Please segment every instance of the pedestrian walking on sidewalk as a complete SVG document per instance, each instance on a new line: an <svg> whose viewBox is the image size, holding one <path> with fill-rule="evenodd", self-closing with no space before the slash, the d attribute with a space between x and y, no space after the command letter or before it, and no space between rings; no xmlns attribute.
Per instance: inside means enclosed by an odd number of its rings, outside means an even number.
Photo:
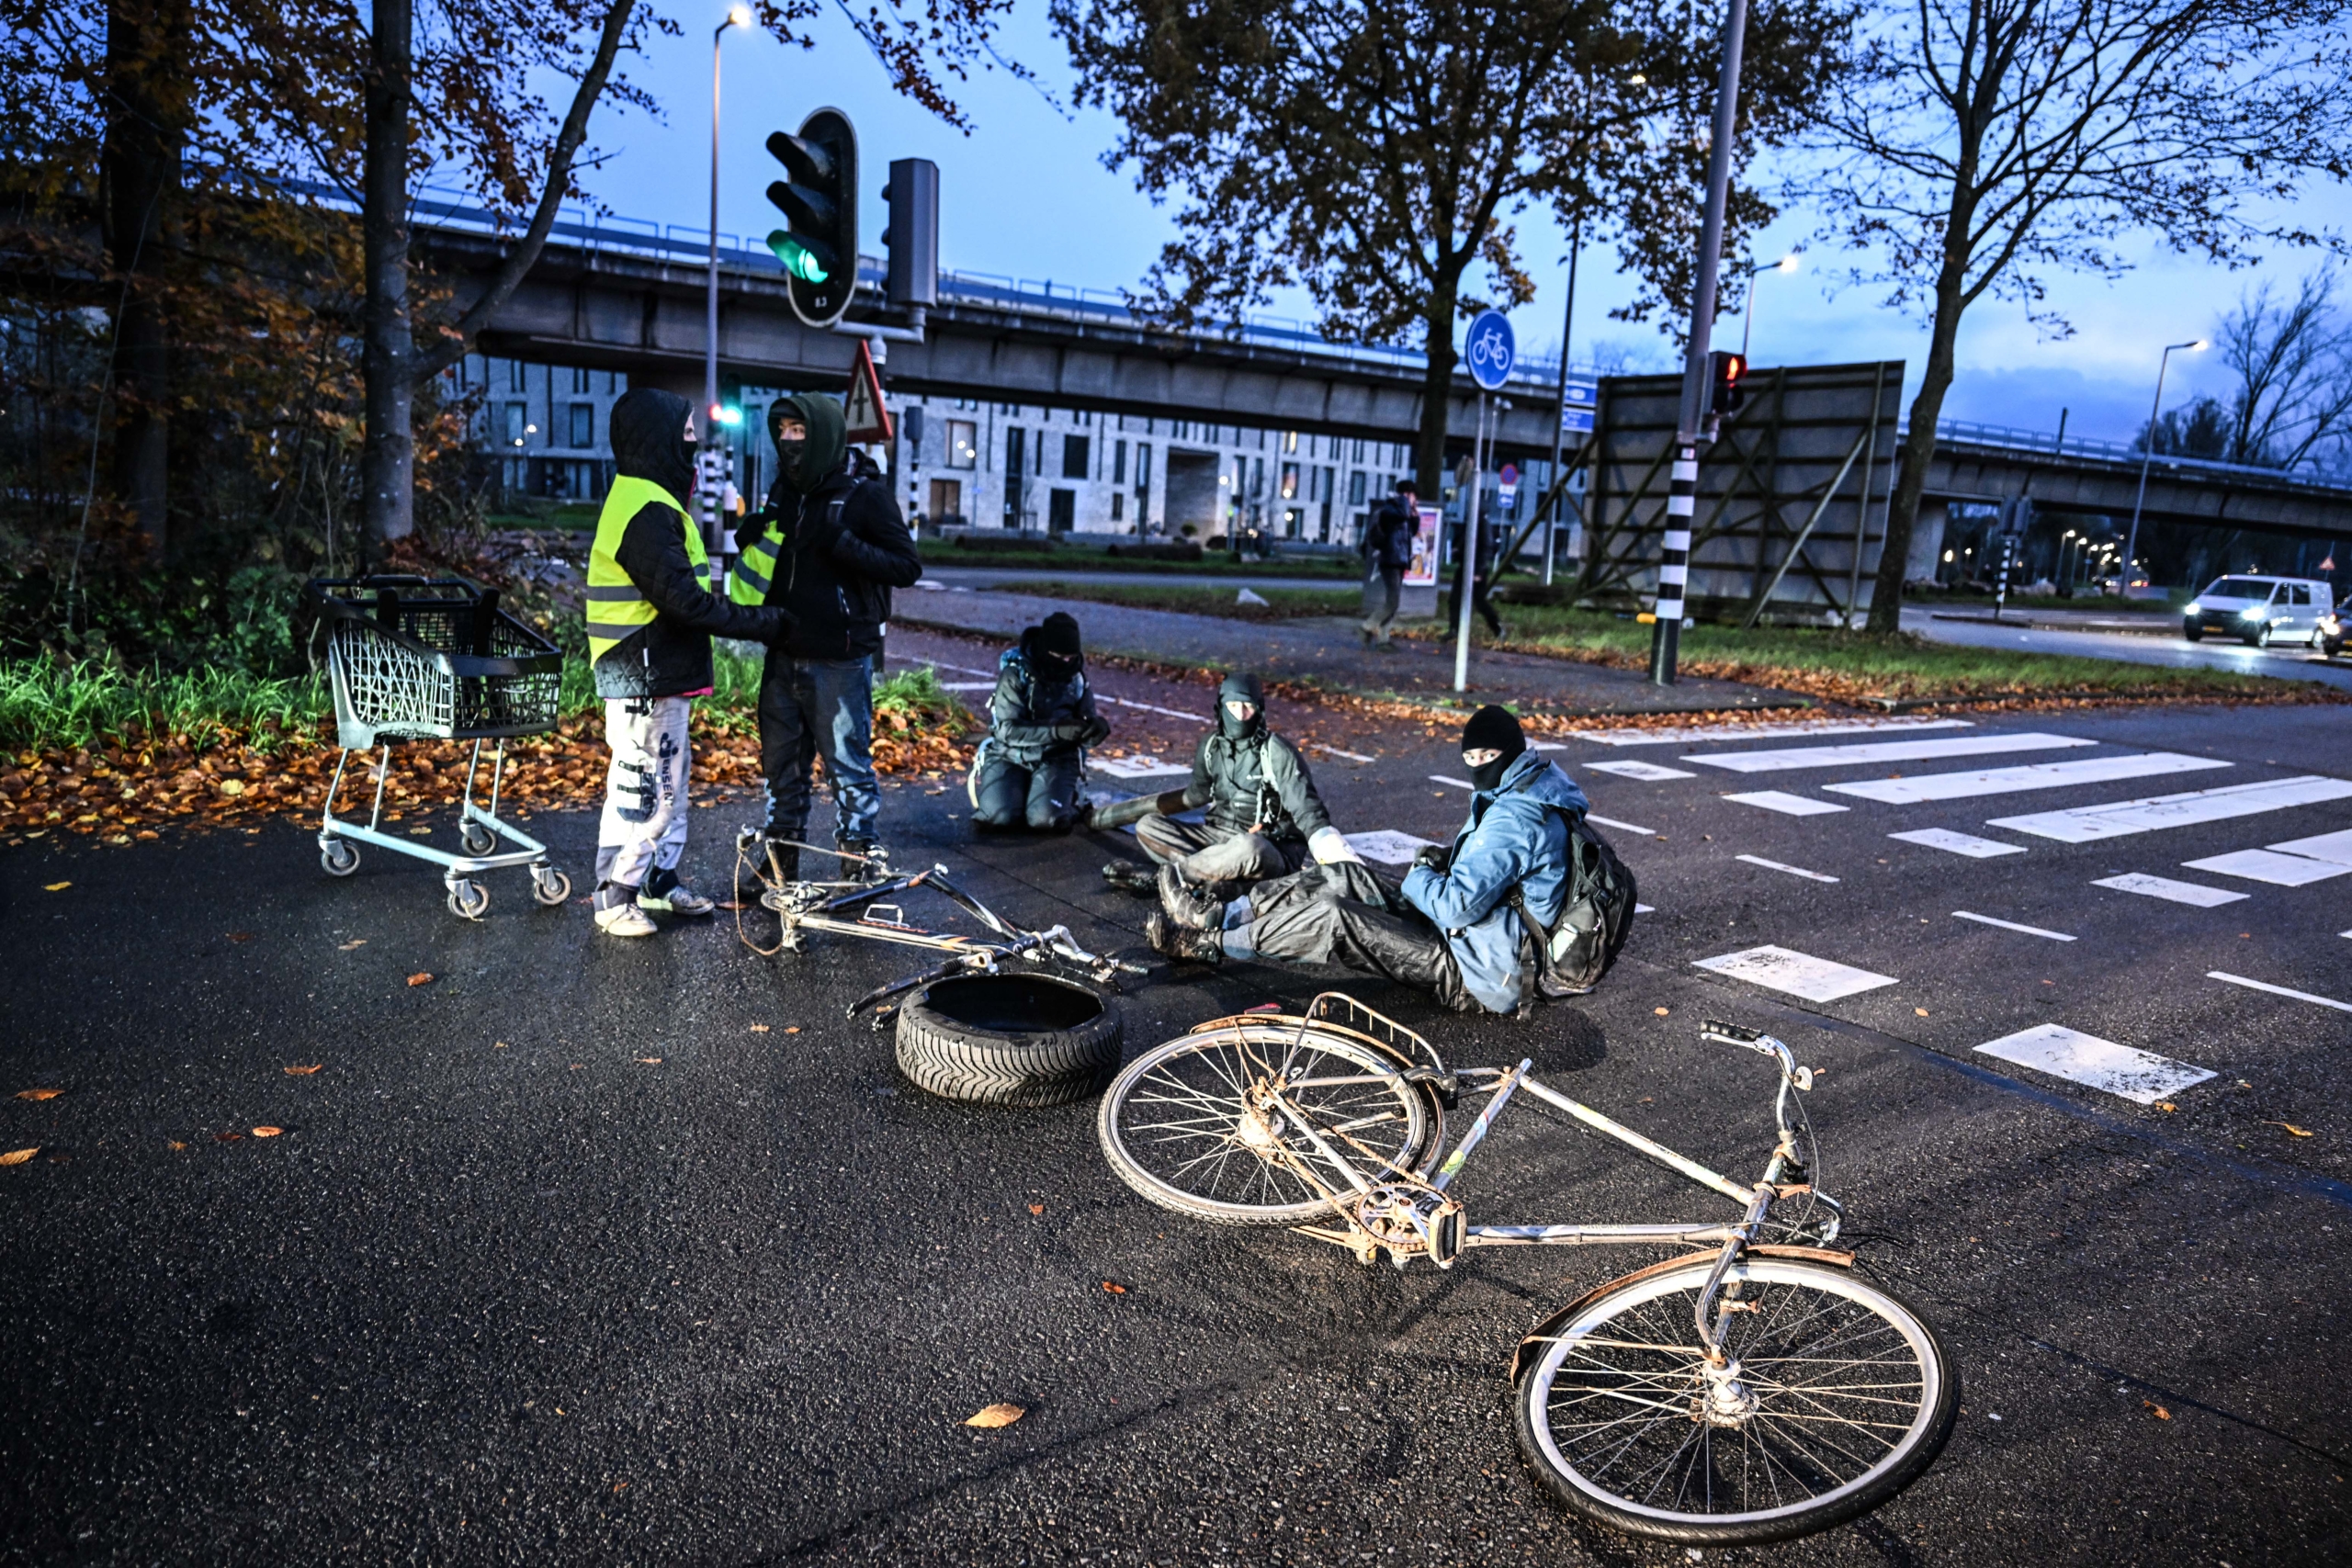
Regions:
<svg viewBox="0 0 2352 1568"><path fill-rule="evenodd" d="M1411 479L1399 479L1391 497L1384 498L1372 513L1362 546L1366 566L1363 592L1363 639L1369 648L1393 649L1391 628L1397 615L1403 577L1411 562L1419 524L1415 486Z"/></svg>
<svg viewBox="0 0 2352 1568"><path fill-rule="evenodd" d="M888 861L876 836L880 797L872 761L872 682L890 608L890 590L913 586L922 573L920 555L887 483L863 476L862 457L848 451L842 405L823 394L800 393L770 405L769 424L779 471L762 511L745 519L738 536L747 542L729 584L736 602L782 608L793 621L787 638L771 647L763 668L758 716L767 798L764 829L786 881L799 876L797 842L806 840L815 759L821 752L836 807L835 848L855 857L847 868L876 874Z"/></svg>
<svg viewBox="0 0 2352 1568"><path fill-rule="evenodd" d="M713 689L713 635L772 644L784 639L793 622L783 610L738 606L711 592L705 542L681 500L694 490L695 436L690 405L679 395L635 388L613 405L609 431L616 474L604 504L593 543L586 581L586 632L598 694L605 701L609 762L597 854L594 918L599 930L615 937L647 937L658 929L645 911L707 916L714 902L682 885L677 871L687 838L688 728L692 698Z"/></svg>

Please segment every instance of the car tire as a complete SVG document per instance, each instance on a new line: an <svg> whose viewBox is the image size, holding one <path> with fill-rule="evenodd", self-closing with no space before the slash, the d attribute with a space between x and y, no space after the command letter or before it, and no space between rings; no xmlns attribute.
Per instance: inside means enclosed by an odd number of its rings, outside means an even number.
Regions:
<svg viewBox="0 0 2352 1568"><path fill-rule="evenodd" d="M2245 638L2247 645L2259 649L2267 649L2270 645L2272 637L2271 627L2266 624L2257 627Z"/></svg>
<svg viewBox="0 0 2352 1568"><path fill-rule="evenodd" d="M2184 622L2183 634L2186 640L2194 643L2201 641L2204 634L2201 624L2192 620Z"/></svg>
<svg viewBox="0 0 2352 1568"><path fill-rule="evenodd" d="M933 983L900 1009L896 1023L896 1059L900 1071L918 1087L938 1097L971 1103L1037 1107L1072 1103L1098 1093L1116 1073L1123 1053L1123 1027L1119 1014L1108 999L1086 987L1035 974L967 975Z"/></svg>

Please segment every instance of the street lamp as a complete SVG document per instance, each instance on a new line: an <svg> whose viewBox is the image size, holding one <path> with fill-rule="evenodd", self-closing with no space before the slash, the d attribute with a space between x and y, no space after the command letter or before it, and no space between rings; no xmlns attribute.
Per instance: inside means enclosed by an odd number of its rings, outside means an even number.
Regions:
<svg viewBox="0 0 2352 1568"><path fill-rule="evenodd" d="M1792 252L1775 264L1751 269L1747 274L1748 288L1743 329L1743 344L1741 354L1743 364L1748 363L1748 349L1752 330L1753 310L1755 300L1755 280L1774 272L1792 274L1798 270L1801 257L1799 253Z"/></svg>
<svg viewBox="0 0 2352 1568"><path fill-rule="evenodd" d="M2206 349L2208 343L2201 339L2167 346L2163 350L2150 423L2144 440L2143 460L2132 520L2119 575L2118 596L2128 601L2132 569L2136 551L2136 538L2150 467L2153 457L2163 390L2170 354L2177 350L2195 352Z"/></svg>
<svg viewBox="0 0 2352 1568"><path fill-rule="evenodd" d="M712 89L712 128L710 174L709 220L707 281L707 332L702 424L707 442L716 436L718 393L718 253L720 44L729 30L748 28L754 18L748 5L733 5L714 34Z"/></svg>

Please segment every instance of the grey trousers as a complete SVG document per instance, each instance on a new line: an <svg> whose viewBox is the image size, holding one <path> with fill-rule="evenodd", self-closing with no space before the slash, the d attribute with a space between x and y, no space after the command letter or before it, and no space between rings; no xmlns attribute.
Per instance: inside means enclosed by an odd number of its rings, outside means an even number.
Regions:
<svg viewBox="0 0 2352 1568"><path fill-rule="evenodd" d="M1247 923L1233 924L1240 909L1228 910L1224 943L1229 956L1341 966L1430 993L1453 1011L1480 1010L1463 985L1456 962L1442 932L1426 917L1396 897L1362 863L1310 864L1294 874L1261 884L1247 895Z"/></svg>
<svg viewBox="0 0 2352 1568"><path fill-rule="evenodd" d="M983 762L974 784L975 825L994 828L1027 827L1041 831L1066 831L1074 824L1085 797L1080 785L1080 757L1074 751L1065 754L1047 754L1033 770L991 753Z"/></svg>
<svg viewBox="0 0 2352 1568"><path fill-rule="evenodd" d="M1261 833L1215 826L1182 823L1155 813L1143 818L1136 825L1137 842L1154 861L1173 865L1188 886L1250 885L1289 874L1306 863L1306 852L1303 841L1282 842Z"/></svg>
<svg viewBox="0 0 2352 1568"><path fill-rule="evenodd" d="M1383 567L1372 569L1365 577L1363 593L1363 631L1384 644L1391 639L1390 629L1398 612L1403 568Z"/></svg>
<svg viewBox="0 0 2352 1568"><path fill-rule="evenodd" d="M688 728L692 700L682 695L655 698L609 698L605 701L606 738L610 754L596 859L597 883L640 888L655 870L673 871L680 863L687 838L690 756Z"/></svg>

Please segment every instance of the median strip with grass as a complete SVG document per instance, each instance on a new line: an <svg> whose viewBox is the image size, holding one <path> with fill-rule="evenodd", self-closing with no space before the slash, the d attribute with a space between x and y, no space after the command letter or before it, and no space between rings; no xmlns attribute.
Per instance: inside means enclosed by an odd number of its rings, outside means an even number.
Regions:
<svg viewBox="0 0 2352 1568"><path fill-rule="evenodd" d="M987 591L1090 602L1132 608L1214 615L1252 621L1268 621L1313 616L1361 615L1361 588L1289 588L1245 585L1265 604L1242 603L1238 597L1242 585L1104 583L1044 579L989 583Z"/></svg>

